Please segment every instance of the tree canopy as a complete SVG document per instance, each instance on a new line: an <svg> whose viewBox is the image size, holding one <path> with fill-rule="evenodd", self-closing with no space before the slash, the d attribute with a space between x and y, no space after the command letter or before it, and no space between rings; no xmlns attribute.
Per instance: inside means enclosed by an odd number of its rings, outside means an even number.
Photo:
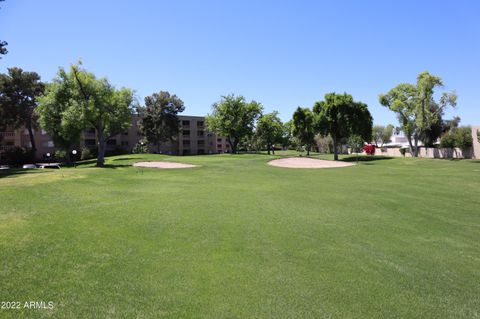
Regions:
<svg viewBox="0 0 480 319"><path fill-rule="evenodd" d="M145 107L143 110L143 116L141 128L141 131L149 143L156 145L158 154L160 151L160 147L161 143L173 140L174 137L178 135L180 129L178 117L178 113L184 112L185 107L183 101L175 95L171 95L169 92L161 91L159 93L155 93L150 96L145 97Z"/></svg>
<svg viewBox="0 0 480 319"><path fill-rule="evenodd" d="M63 104L65 108L60 112L61 120L66 127L76 127L73 122L80 121L84 129L91 128L95 128L98 147L97 166L103 166L107 140L114 136L123 132L129 128L131 124L131 105L133 101L133 94L131 90L126 88L117 89L108 82L106 78L97 79L94 74L87 71L81 67L81 63L71 66L68 73L61 67L54 81L57 86L61 88L61 94L49 94L50 101L42 101L48 104ZM44 125L53 127L57 124L49 122L55 118L45 117L46 121Z"/></svg>
<svg viewBox="0 0 480 319"><path fill-rule="evenodd" d="M257 121L257 125L256 132L257 136L261 143L265 145L267 149L268 154L270 154L271 149L274 154L274 151L273 145L276 143L282 143L284 134L284 130L283 125L279 117L277 111L273 111L273 112L261 115Z"/></svg>
<svg viewBox="0 0 480 319"><path fill-rule="evenodd" d="M384 144L391 142L391 138L393 134L394 126L389 124L389 125L385 126L381 125L377 125L373 126L372 131L372 140L375 144L376 147L383 147Z"/></svg>
<svg viewBox="0 0 480 319"><path fill-rule="evenodd" d="M313 143L314 145L315 131L315 124L314 115L309 108L304 108L298 107L293 115L292 124L292 134L297 140L300 144L300 146L304 146L307 152L307 156L309 156Z"/></svg>
<svg viewBox="0 0 480 319"><path fill-rule="evenodd" d="M85 127L85 123L82 120L82 108L78 105L78 101L72 98L72 91L75 84L72 75L68 74L61 68L52 82L47 85L44 95L39 98L39 105L36 111L39 117L39 124L52 138L56 146L62 148L66 153L66 158L68 163L70 160L70 152L74 145L80 142L80 136Z"/></svg>
<svg viewBox="0 0 480 319"><path fill-rule="evenodd" d="M316 102L313 109L314 113L317 114L316 129L323 136L331 135L333 142L334 159L338 161L338 144L341 140L345 140L352 135L358 135L366 141L370 141L372 133L372 124L373 120L366 104L354 101L352 96L346 93L342 94L332 93L326 93L324 101Z"/></svg>
<svg viewBox="0 0 480 319"><path fill-rule="evenodd" d="M206 122L209 130L221 136L225 136L231 148L233 153L237 152L239 143L252 135L255 125L255 121L260 115L263 109L261 104L255 101L247 102L243 96L237 96L233 95L222 96L221 100L212 105L212 113L206 116Z"/></svg>
<svg viewBox="0 0 480 319"><path fill-rule="evenodd" d="M379 99L380 103L396 113L399 120L401 130L405 133L409 143L411 153L414 157L418 157L418 141L423 140L426 145L432 142L436 137L438 131L434 129L436 124L442 121L442 117L446 108L449 106L455 107L457 96L455 92L443 93L438 101L434 100L435 89L443 87L442 79L427 72L423 72L417 76L417 81L416 85L404 83L398 85L385 94L380 94Z"/></svg>
<svg viewBox="0 0 480 319"><path fill-rule="evenodd" d="M17 128L22 127L26 128L28 132L33 156L35 156L36 146L33 132L37 125L37 117L35 111L37 104L37 98L43 93L45 86L40 80L40 76L34 72L25 72L20 68L14 67L8 69L8 74L0 74L0 114L2 121L6 124L12 125Z"/></svg>

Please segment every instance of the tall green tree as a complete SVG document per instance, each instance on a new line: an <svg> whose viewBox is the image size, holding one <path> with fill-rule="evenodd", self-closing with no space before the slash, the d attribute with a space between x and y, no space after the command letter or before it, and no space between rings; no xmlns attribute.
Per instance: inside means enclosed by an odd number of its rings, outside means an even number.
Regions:
<svg viewBox="0 0 480 319"><path fill-rule="evenodd" d="M74 81L73 92L73 98L77 101L77 105L80 109L82 114L82 118L87 127L95 128L98 146L97 166L103 166L106 147L106 143L110 138L127 130L131 125L133 94L132 90L125 88L116 89L106 78L97 79L93 73L88 72L81 67L81 63L71 66L70 71Z"/></svg>
<svg viewBox="0 0 480 319"><path fill-rule="evenodd" d="M307 156L309 156L313 143L314 145L315 131L315 124L314 115L309 108L304 108L298 107L293 115L292 122L292 135L297 139L301 146L305 146L307 152Z"/></svg>
<svg viewBox="0 0 480 319"><path fill-rule="evenodd" d="M294 146L295 143L294 138L292 133L293 129L293 119L290 119L290 120L284 123L282 127L283 132L282 135L282 143L281 141L282 146L286 148Z"/></svg>
<svg viewBox="0 0 480 319"><path fill-rule="evenodd" d="M157 153L160 153L160 146L162 142L171 141L179 134L180 128L178 114L184 111L185 107L183 101L175 95L171 95L169 92L161 91L159 93L155 93L150 96L145 97L145 107L143 111L143 117L141 127L141 131L149 143L157 146Z"/></svg>
<svg viewBox="0 0 480 319"><path fill-rule="evenodd" d="M43 93L45 86L40 80L40 76L34 72L25 72L20 68L15 67L8 69L8 74L0 74L0 115L2 116L4 124L12 125L17 128L24 127L27 129L31 145L32 156L35 156L36 146L33 130L37 128L37 117L35 111L37 104L37 98Z"/></svg>
<svg viewBox="0 0 480 319"><path fill-rule="evenodd" d="M273 145L276 143L281 143L284 131L282 122L278 116L278 111L273 111L273 112L261 115L257 120L257 124L256 133L259 140L267 147L267 152L270 156L270 151L274 153L274 149Z"/></svg>
<svg viewBox="0 0 480 319"><path fill-rule="evenodd" d="M317 115L316 130L323 136L331 135L333 142L334 160L338 160L338 148L340 140L345 140L352 135L357 135L361 137L366 141L371 140L372 130L372 124L373 120L366 104L354 101L351 95L347 94L327 93L324 101L316 102L313 109Z"/></svg>
<svg viewBox="0 0 480 319"><path fill-rule="evenodd" d="M60 69L57 75L52 82L47 85L44 95L38 98L39 104L36 110L40 126L50 135L56 146L62 149L66 152L66 160L70 163L70 153L74 146L78 144L80 139L81 134L85 127L85 123L82 120L82 108L78 105L78 101L72 98L75 84L71 75L67 74L63 69Z"/></svg>
<svg viewBox="0 0 480 319"><path fill-rule="evenodd" d="M76 127L74 122L79 121L83 125L82 129L95 128L98 148L97 166L103 166L106 147L106 142L112 137L125 131L130 127L132 110L133 94L131 90L126 88L117 89L108 82L106 78L97 79L94 74L87 71L81 67L81 61L77 64L71 66L68 72L61 68L60 69L55 80L58 86L62 88L61 94L52 94L48 96L53 99L47 103L58 103L64 105L58 108L66 108L58 112L61 116L62 125L66 127ZM50 123L51 120L59 121L57 118L45 118L44 126L49 127L55 127L56 123Z"/></svg>
<svg viewBox="0 0 480 319"><path fill-rule="evenodd" d="M396 113L399 120L401 129L405 134L409 143L411 153L414 157L418 157L418 141L423 140L426 145L432 142L439 133L435 126L441 122L444 111L449 106L455 107L457 98L455 92L443 93L437 102L434 98L435 89L443 87L442 79L427 72L422 72L417 77L417 81L415 85L406 83L399 84L388 92L379 96L380 103Z"/></svg>
<svg viewBox="0 0 480 319"><path fill-rule="evenodd" d="M237 153L239 143L253 134L255 124L255 120L259 117L263 109L260 103L253 101L247 102L243 96L237 96L233 95L222 96L221 100L212 105L212 113L206 116L206 122L209 130L221 136L225 136L231 148L233 153Z"/></svg>

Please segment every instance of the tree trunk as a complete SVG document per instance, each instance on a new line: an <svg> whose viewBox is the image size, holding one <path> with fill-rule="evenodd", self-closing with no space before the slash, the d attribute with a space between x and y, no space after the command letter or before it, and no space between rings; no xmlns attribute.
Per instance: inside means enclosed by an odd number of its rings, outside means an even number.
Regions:
<svg viewBox="0 0 480 319"><path fill-rule="evenodd" d="M160 142L157 142L157 154L160 154Z"/></svg>
<svg viewBox="0 0 480 319"><path fill-rule="evenodd" d="M237 153L237 144L236 139L233 143L230 137L227 137L227 140L232 150L232 153L235 154Z"/></svg>
<svg viewBox="0 0 480 319"><path fill-rule="evenodd" d="M267 144L267 154L270 155L271 145L269 144Z"/></svg>
<svg viewBox="0 0 480 319"><path fill-rule="evenodd" d="M28 122L27 126L28 134L29 132L29 137L31 145L31 150L33 158L34 161L36 158L36 150L37 152L35 140L32 127L30 122Z"/></svg>
<svg viewBox="0 0 480 319"><path fill-rule="evenodd" d="M410 152L413 158L414 154L414 148L412 142L411 136L408 133L407 136L407 140L409 144Z"/></svg>
<svg viewBox="0 0 480 319"><path fill-rule="evenodd" d="M70 165L72 163L71 158L70 152L71 152L69 148L65 149L66 153L65 158L67 166L68 165Z"/></svg>
<svg viewBox="0 0 480 319"><path fill-rule="evenodd" d="M414 135L414 157L418 157L418 139L417 135Z"/></svg>
<svg viewBox="0 0 480 319"><path fill-rule="evenodd" d="M105 147L105 145L106 143L103 130L103 126L101 129L97 129L98 149L98 153L96 166L101 167L105 166L104 165Z"/></svg>
<svg viewBox="0 0 480 319"><path fill-rule="evenodd" d="M337 138L334 134L334 136L332 136L333 144L334 160L337 161L338 159L338 155L337 142Z"/></svg>

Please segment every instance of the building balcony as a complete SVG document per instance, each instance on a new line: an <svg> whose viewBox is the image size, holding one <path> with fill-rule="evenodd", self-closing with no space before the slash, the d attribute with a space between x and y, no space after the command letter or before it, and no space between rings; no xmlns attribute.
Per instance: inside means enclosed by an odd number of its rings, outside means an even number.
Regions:
<svg viewBox="0 0 480 319"><path fill-rule="evenodd" d="M15 145L0 145L0 151L7 151L15 148Z"/></svg>
<svg viewBox="0 0 480 319"><path fill-rule="evenodd" d="M11 137L11 138L15 137L15 132L11 131L12 132L0 132L0 136L2 136L4 138Z"/></svg>

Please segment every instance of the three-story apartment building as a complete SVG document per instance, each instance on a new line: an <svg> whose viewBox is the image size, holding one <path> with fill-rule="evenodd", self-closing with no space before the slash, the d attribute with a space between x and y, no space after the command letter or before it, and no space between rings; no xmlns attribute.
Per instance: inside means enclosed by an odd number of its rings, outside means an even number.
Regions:
<svg viewBox="0 0 480 319"><path fill-rule="evenodd" d="M160 152L164 154L177 155L192 155L224 153L230 152L230 147L226 139L208 131L205 122L205 118L201 116L178 115L181 129L177 137L171 142L162 143L160 147ZM107 152L117 150L122 150L126 152L131 152L135 145L143 138L140 130L141 118L139 115L132 115L130 128L126 132L117 135L108 140L106 148ZM13 147L31 148L31 145L27 130L21 129L14 129L8 126L4 131L0 132L1 137L0 142L0 153ZM48 134L41 129L34 132L34 136L37 149L37 158L42 159L46 158L48 153L52 154L58 149ZM89 129L83 132L80 141L79 149L85 148L95 149L97 146L97 142L95 129ZM152 152L157 151L157 147L150 146Z"/></svg>

